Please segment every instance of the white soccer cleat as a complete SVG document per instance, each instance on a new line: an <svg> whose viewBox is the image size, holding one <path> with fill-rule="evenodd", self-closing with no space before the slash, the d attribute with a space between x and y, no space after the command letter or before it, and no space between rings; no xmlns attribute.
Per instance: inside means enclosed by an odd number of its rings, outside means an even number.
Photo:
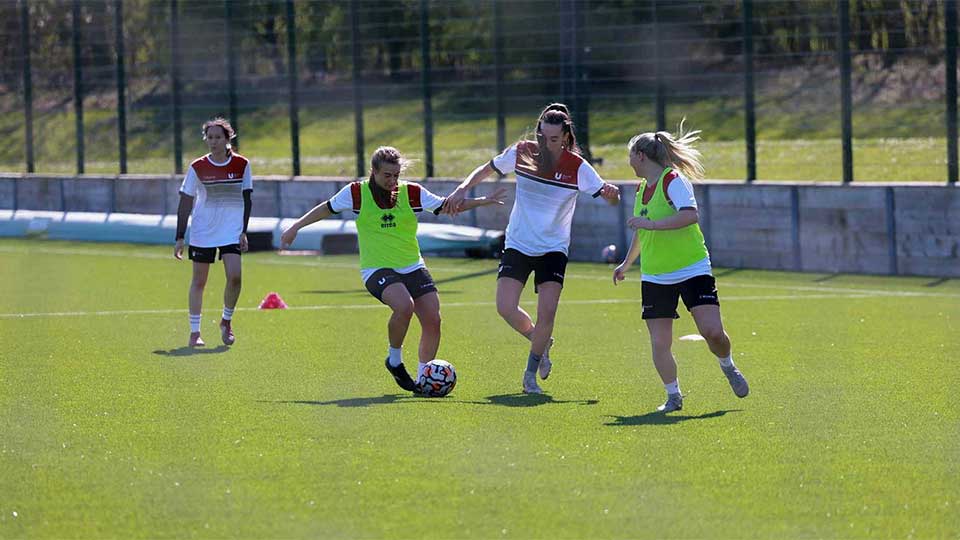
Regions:
<svg viewBox="0 0 960 540"><path fill-rule="evenodd" d="M537 383L536 380L537 373L535 372L525 371L523 378L523 393L528 394L542 394L542 390Z"/></svg>

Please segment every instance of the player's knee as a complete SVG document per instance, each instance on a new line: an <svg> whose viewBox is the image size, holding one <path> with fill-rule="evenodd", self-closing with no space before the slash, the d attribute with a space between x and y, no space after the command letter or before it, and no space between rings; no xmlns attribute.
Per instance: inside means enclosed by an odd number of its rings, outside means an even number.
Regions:
<svg viewBox="0 0 960 540"><path fill-rule="evenodd" d="M402 302L397 305L392 306L393 311L395 316L408 320L412 318L414 314L414 304L412 300L408 302Z"/></svg>
<svg viewBox="0 0 960 540"><path fill-rule="evenodd" d="M206 276L201 277L199 276L193 276L191 283L191 287L197 289L202 289L205 287L207 280Z"/></svg>
<svg viewBox="0 0 960 540"><path fill-rule="evenodd" d="M439 311L438 312L426 315L421 319L421 324L424 330L430 331L435 333L439 333L441 325L441 315Z"/></svg>
<svg viewBox="0 0 960 540"><path fill-rule="evenodd" d="M231 275L227 276L227 286L234 288L240 288L242 284L241 274L237 274L235 275Z"/></svg>
<svg viewBox="0 0 960 540"><path fill-rule="evenodd" d="M727 337L722 327L710 327L702 330L702 335L708 342L713 343L721 343L725 341Z"/></svg>
<svg viewBox="0 0 960 540"><path fill-rule="evenodd" d="M518 312L518 306L513 305L510 303L497 301L497 310L499 315L504 319L508 321L512 320L513 316Z"/></svg>

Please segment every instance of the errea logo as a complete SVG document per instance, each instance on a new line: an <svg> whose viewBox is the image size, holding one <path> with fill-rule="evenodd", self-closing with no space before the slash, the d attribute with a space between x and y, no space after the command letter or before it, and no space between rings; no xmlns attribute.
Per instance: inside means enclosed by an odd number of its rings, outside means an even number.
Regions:
<svg viewBox="0 0 960 540"><path fill-rule="evenodd" d="M648 214L648 209L644 207L644 208L641 209L639 216L642 217L646 217Z"/></svg>
<svg viewBox="0 0 960 540"><path fill-rule="evenodd" d="M390 228L398 226L395 222L396 217L392 214L385 214L381 216L381 228Z"/></svg>

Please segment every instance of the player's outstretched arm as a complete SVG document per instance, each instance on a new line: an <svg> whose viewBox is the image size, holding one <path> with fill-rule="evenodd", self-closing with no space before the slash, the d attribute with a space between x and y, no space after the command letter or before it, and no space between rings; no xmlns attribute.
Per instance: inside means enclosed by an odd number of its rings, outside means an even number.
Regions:
<svg viewBox="0 0 960 540"><path fill-rule="evenodd" d="M194 198L180 191L180 198L177 215L177 224L175 242L174 257L178 260L182 260L182 254L184 246L184 241L188 220L193 208Z"/></svg>
<svg viewBox="0 0 960 540"><path fill-rule="evenodd" d="M293 243L299 230L316 222L332 215L333 214L327 201L316 206L301 217L292 225L281 234L281 249L286 249Z"/></svg>
<svg viewBox="0 0 960 540"><path fill-rule="evenodd" d="M467 209L463 206L466 202L466 195L469 189L482 181L494 173L494 169L489 162L479 166L448 196L442 212L447 214L454 215Z"/></svg>
<svg viewBox="0 0 960 540"><path fill-rule="evenodd" d="M463 200L461 208L461 211L464 211L479 207L490 205L503 205L506 197L507 191L506 187L500 187L488 196L475 198L468 198ZM446 201L444 207L445 210L448 203Z"/></svg>

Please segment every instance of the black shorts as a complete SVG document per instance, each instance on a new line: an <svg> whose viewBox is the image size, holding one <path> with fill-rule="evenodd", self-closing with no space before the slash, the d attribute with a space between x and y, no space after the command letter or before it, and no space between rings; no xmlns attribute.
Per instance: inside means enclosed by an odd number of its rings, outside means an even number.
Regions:
<svg viewBox="0 0 960 540"><path fill-rule="evenodd" d="M700 275L676 284L664 285L643 281L641 287L643 311L642 319L670 318L675 319L680 318L676 310L678 305L678 298L682 297L684 303L688 310L701 305L720 305L717 291L715 278L711 275Z"/></svg>
<svg viewBox="0 0 960 540"><path fill-rule="evenodd" d="M219 258L221 261L224 254L234 254L241 255L240 243L214 247L197 247L192 245L188 247L188 256L190 260L202 263L215 263L217 252L219 248Z"/></svg>
<svg viewBox="0 0 960 540"><path fill-rule="evenodd" d="M384 289L394 283L399 282L404 285L412 298L416 299L428 293L437 291L433 278L426 268L421 268L405 274L401 274L392 269L384 268L376 271L365 283L366 288L374 297L383 302L382 296Z"/></svg>
<svg viewBox="0 0 960 540"><path fill-rule="evenodd" d="M549 252L540 256L528 256L511 247L503 252L498 272L498 279L506 277L515 279L525 284L531 272L534 272L534 282L537 286L546 282L557 282L562 285L564 281L564 274L568 259L566 255L561 252Z"/></svg>

